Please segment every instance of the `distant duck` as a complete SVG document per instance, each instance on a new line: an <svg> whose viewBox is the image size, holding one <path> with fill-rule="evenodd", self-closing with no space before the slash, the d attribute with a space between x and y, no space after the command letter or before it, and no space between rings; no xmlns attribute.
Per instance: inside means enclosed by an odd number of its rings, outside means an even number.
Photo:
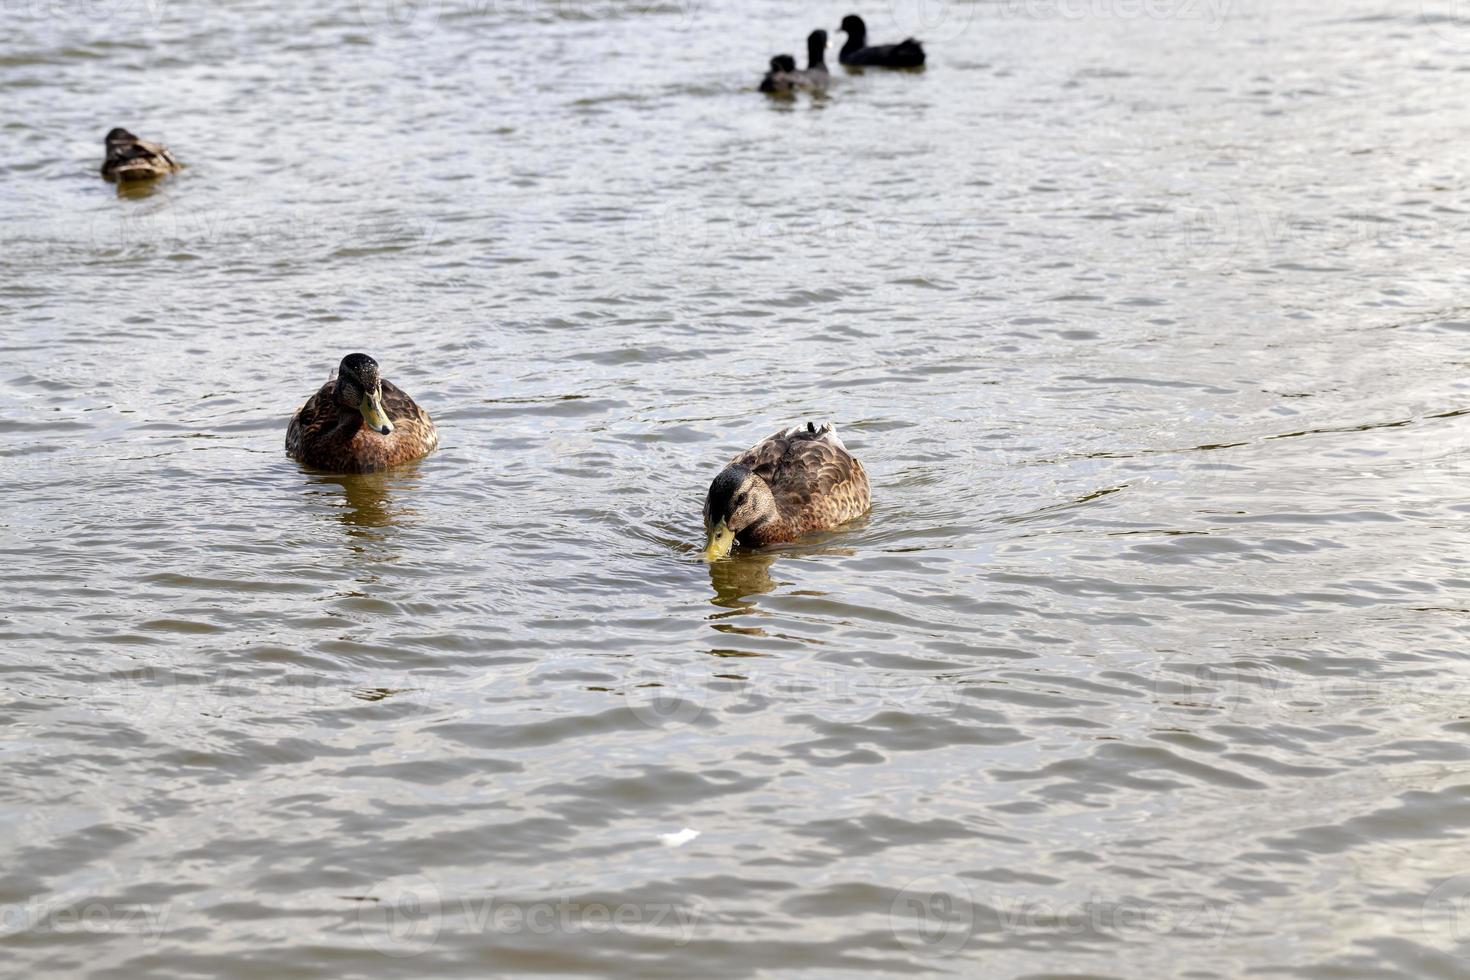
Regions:
<svg viewBox="0 0 1470 980"><path fill-rule="evenodd" d="M770 61L770 69L761 82L759 88L760 92L776 94L793 92L797 85L795 60L791 55L783 54L773 57Z"/></svg>
<svg viewBox="0 0 1470 980"><path fill-rule="evenodd" d="M798 87L819 91L825 89L830 81L830 74L825 62L825 53L828 41L828 34L823 30L815 30L809 36L807 42L808 66L805 70L794 72Z"/></svg>
<svg viewBox="0 0 1470 980"><path fill-rule="evenodd" d="M706 536L705 558L714 560L726 557L737 542L748 547L790 541L810 532L834 528L865 513L870 507L869 482L862 464L849 453L830 421L818 427L811 423L782 430L735 457L713 481L708 491L703 513Z"/></svg>
<svg viewBox="0 0 1470 980"><path fill-rule="evenodd" d="M312 467L339 473L365 473L421 457L438 447L437 433L431 418L406 393L380 376L378 363L367 354L353 353L341 360L337 377L309 398L296 412L287 428L286 449L288 456Z"/></svg>
<svg viewBox="0 0 1470 980"><path fill-rule="evenodd" d="M156 178L177 172L182 168L168 150L161 145L140 139L125 129L119 127L111 130L105 137L106 156L101 169L102 176L109 181L122 182Z"/></svg>
<svg viewBox="0 0 1470 980"><path fill-rule="evenodd" d="M866 46L866 25L858 15L848 15L842 21L840 31L846 34L847 38L839 53L839 60L842 65L863 66L876 66L892 68L915 68L925 65L925 54L920 42L910 37L897 44Z"/></svg>

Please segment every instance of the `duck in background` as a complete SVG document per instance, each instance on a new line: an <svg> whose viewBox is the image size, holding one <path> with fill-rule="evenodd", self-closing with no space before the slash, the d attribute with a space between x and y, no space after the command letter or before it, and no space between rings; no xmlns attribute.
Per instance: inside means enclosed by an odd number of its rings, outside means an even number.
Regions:
<svg viewBox="0 0 1470 980"><path fill-rule="evenodd" d="M774 56L770 61L770 69L760 83L759 91L770 94L788 94L793 92L797 86L795 58L788 54Z"/></svg>
<svg viewBox="0 0 1470 980"><path fill-rule="evenodd" d="M100 173L107 181L124 182L152 179L175 173L182 169L180 165L165 147L139 138L124 128L118 127L109 131L105 138L105 158Z"/></svg>
<svg viewBox="0 0 1470 980"><path fill-rule="evenodd" d="M825 52L828 42L828 34L820 29L812 32L807 39L808 68L795 73L798 87L819 91L825 90L830 82L830 74L825 62Z"/></svg>
<svg viewBox="0 0 1470 980"><path fill-rule="evenodd" d="M844 65L857 66L875 66L891 68L916 68L925 65L925 54L920 42L912 38L908 38L896 44L867 46L866 41L866 25L858 15L848 15L842 21L840 31L848 36L839 53L839 62Z"/></svg>

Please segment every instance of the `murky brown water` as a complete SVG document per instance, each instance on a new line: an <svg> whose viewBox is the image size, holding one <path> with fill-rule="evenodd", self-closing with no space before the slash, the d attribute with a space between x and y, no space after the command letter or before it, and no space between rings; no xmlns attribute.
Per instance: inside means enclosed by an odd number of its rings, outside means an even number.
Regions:
<svg viewBox="0 0 1470 980"><path fill-rule="evenodd" d="M0 41L0 353L0 670L0 950L6 975L175 976L798 975L1460 977L1470 971L1470 646L1466 646L1470 373L1470 22L1436 3L999 3L866 9L875 39L921 33L932 58L924 74L838 76L827 100L772 104L752 91L766 59L849 9L530 0L385 9L380 3L59 2L7 4ZM710 567L698 560L700 495L722 460L779 424L833 418L873 475L874 512L852 531ZM347 352L362 348L436 416L444 448L418 465L367 478L305 474L281 453L287 416ZM169 143L189 169L151 194L121 197L95 177L102 134L117 123Z"/></svg>

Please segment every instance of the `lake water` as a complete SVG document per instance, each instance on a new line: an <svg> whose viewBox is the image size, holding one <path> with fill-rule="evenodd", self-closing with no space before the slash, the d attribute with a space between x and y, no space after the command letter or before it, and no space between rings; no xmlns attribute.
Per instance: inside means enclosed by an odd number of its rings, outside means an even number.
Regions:
<svg viewBox="0 0 1470 980"><path fill-rule="evenodd" d="M465 0L207 4L196 0L22 0L5 4L0 49L0 353L0 671L0 973L23 977L668 976L1464 977L1470 969L1470 419L1470 13L1455 3L1231 0L896 2L863 10L875 41L922 36L931 62L922 74L837 74L827 98L772 102L753 91L767 60L852 8L637 0ZM699 559L703 491L727 457L781 426L831 418L872 475L874 510L851 529L710 566ZM435 415L443 448L419 463L370 477L303 472L281 450L289 413L357 349ZM188 169L152 190L122 195L95 175L111 125L167 142Z"/></svg>

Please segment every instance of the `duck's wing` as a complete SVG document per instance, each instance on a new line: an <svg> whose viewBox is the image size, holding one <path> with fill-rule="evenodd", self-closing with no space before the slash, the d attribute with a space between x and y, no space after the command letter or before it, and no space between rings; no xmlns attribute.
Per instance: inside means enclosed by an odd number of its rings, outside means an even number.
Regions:
<svg viewBox="0 0 1470 980"><path fill-rule="evenodd" d="M158 173L177 171L182 168L166 148L158 144L143 140L134 140L129 142L109 144L107 148L107 158L104 164L104 172L118 172L132 170L145 170Z"/></svg>
<svg viewBox="0 0 1470 980"><path fill-rule="evenodd" d="M405 392L384 378L381 383L383 405L385 412L396 428L395 438L411 440L421 447L423 452L428 452L437 447L437 431L428 413L422 408Z"/></svg>
<svg viewBox="0 0 1470 980"><path fill-rule="evenodd" d="M818 427L810 423L778 432L733 460L751 469L768 483L783 513L796 516L818 513L829 523L842 523L867 509L868 491L866 475L858 461L848 452L830 421Z"/></svg>
<svg viewBox="0 0 1470 980"><path fill-rule="evenodd" d="M286 452L294 458L300 458L317 435L335 426L340 411L333 399L335 380L326 384L297 409L290 422L286 438Z"/></svg>
<svg viewBox="0 0 1470 980"><path fill-rule="evenodd" d="M925 61L925 54L920 43L911 37L897 44L866 46L843 56L844 64L889 67L921 67Z"/></svg>

